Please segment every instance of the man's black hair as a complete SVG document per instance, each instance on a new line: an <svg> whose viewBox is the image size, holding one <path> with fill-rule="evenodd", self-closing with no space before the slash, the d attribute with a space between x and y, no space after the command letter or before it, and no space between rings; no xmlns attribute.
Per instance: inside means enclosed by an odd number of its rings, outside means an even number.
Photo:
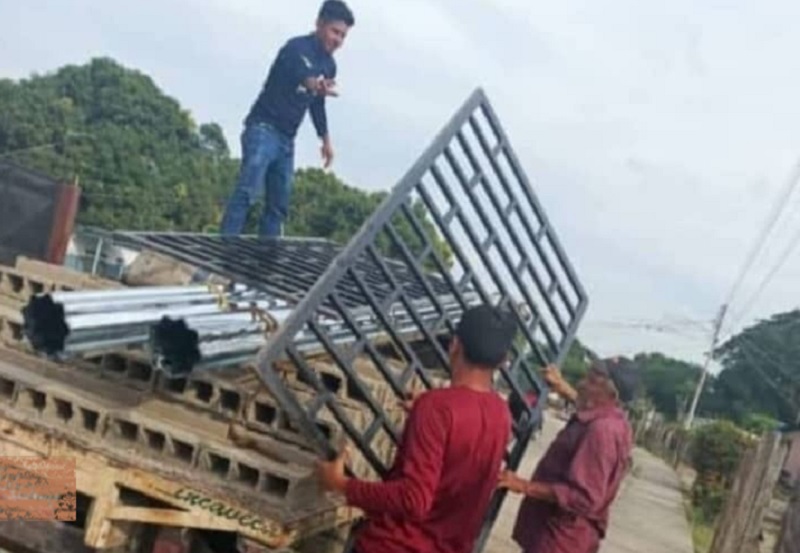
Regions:
<svg viewBox="0 0 800 553"><path fill-rule="evenodd" d="M318 15L319 19L326 22L341 21L345 23L349 27L353 27L355 23L354 15L348 6L341 0L326 0L321 7Z"/></svg>
<svg viewBox="0 0 800 553"><path fill-rule="evenodd" d="M472 364L492 369L497 368L504 360L512 345L517 333L517 323L512 313L504 309L485 304L468 309L463 315L459 323L455 334L461 342L466 360Z"/></svg>

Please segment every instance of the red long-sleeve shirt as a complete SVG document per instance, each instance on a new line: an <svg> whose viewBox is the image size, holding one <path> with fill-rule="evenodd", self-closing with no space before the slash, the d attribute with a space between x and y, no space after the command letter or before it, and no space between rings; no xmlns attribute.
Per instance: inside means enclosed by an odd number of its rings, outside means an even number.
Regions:
<svg viewBox="0 0 800 553"><path fill-rule="evenodd" d="M365 511L368 520L360 532L355 545L356 553L468 553L473 547L498 479L504 454L511 435L510 411L506 403L497 393L454 387L427 392L416 401L408 419L393 467L385 482L348 481L346 492L348 503Z"/></svg>
<svg viewBox="0 0 800 553"><path fill-rule="evenodd" d="M595 553L605 535L608 523L610 507L617 494L628 467L632 445L632 433L624 412L616 407L606 407L577 413L556 438L539 464L533 476L534 481L548 484L553 489L556 499L555 504L527 497L523 500L512 536L526 553Z"/></svg>

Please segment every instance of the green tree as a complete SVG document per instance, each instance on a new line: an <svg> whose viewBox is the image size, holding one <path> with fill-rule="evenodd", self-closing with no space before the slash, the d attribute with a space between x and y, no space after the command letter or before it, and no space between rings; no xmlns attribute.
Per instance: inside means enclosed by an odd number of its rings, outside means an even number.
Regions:
<svg viewBox="0 0 800 553"><path fill-rule="evenodd" d="M177 101L165 95L147 75L124 67L107 58L97 58L82 66L66 66L50 74L17 81L0 80L0 156L65 180L79 179L82 190L79 223L115 230L136 230L214 232L218 229L226 201L236 182L239 160L232 158L222 129L216 122L197 124ZM332 174L316 169L299 169L296 174L292 203L286 230L289 235L321 237L345 244L358 230L386 196L386 192L369 192L349 186ZM452 262L452 254L437 232L419 201L411 206L423 229L448 267ZM393 226L415 255L421 254L421 237L406 220L396 220ZM389 237L383 235L380 242L382 252L399 257ZM255 232L260 206L250 211L246 232ZM430 257L423 262L432 268Z"/></svg>
<svg viewBox="0 0 800 553"><path fill-rule="evenodd" d="M700 511L705 521L711 523L721 511L726 495L732 484L737 467L744 452L750 443L743 431L729 421L721 421L699 428L693 435L691 445L691 462L697 474L692 490L692 502Z"/></svg>
<svg viewBox="0 0 800 553"><path fill-rule="evenodd" d="M762 435L769 432L776 431L780 424L777 420L769 416L758 413L748 413L743 419L741 426L745 431L758 435Z"/></svg>
<svg viewBox="0 0 800 553"><path fill-rule="evenodd" d="M564 376L572 385L576 385L587 373L592 362L598 358L596 354L585 346L580 341L576 339L571 346L563 363L561 369Z"/></svg>
<svg viewBox="0 0 800 553"><path fill-rule="evenodd" d="M646 394L652 401L656 409L669 419L675 420L686 404L690 401L697 382L701 374L701 368L696 365L668 357L660 353L638 354L632 359L642 372L642 379Z"/></svg>
<svg viewBox="0 0 800 553"><path fill-rule="evenodd" d="M714 390L724 408L725 415L738 422L743 422L748 416L757 413L786 422L796 422L800 408L800 310L775 315L748 328L731 338L718 349L717 354L723 369L716 381Z"/></svg>
<svg viewBox="0 0 800 553"><path fill-rule="evenodd" d="M51 74L14 82L0 81L0 155L14 162L35 168L64 180L79 179L83 193L78 220L83 224L113 229L187 230L202 231L215 223L220 217L220 199L234 179L237 163L229 157L226 143L218 126L211 124L198 126L178 102L164 95L147 75L120 66L111 59L99 58L81 66L66 66Z"/></svg>

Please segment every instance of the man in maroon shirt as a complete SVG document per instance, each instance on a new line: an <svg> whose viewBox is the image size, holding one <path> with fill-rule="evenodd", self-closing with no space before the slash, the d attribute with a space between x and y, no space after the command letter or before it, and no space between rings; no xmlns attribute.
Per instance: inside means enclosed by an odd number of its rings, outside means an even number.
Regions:
<svg viewBox="0 0 800 553"><path fill-rule="evenodd" d="M343 456L330 463L320 463L319 474L323 488L344 493L349 504L365 511L367 521L355 539L355 553L467 553L472 550L497 482L505 452L511 436L511 415L507 404L492 388L494 370L506 360L517 330L516 322L511 314L484 304L464 313L448 349L452 373L449 387L426 392L413 402L390 474L384 482L370 482L345 478Z"/></svg>
<svg viewBox="0 0 800 553"><path fill-rule="evenodd" d="M555 391L576 404L577 412L558 435L540 462L530 482L508 472L502 473L500 486L525 496L514 528L513 537L526 553L597 553L607 528L610 508L628 468L632 445L632 433L626 417L619 405L620 395L629 396L631 391L617 364L597 362L575 391L553 366L546 368L545 377Z"/></svg>

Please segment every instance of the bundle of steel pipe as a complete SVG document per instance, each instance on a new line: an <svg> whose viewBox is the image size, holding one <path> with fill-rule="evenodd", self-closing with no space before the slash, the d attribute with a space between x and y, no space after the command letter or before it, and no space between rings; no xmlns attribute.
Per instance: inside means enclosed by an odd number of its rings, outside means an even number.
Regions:
<svg viewBox="0 0 800 553"><path fill-rule="evenodd" d="M35 350L49 355L66 354L143 345L147 343L149 336L149 327L165 316L186 317L217 314L227 311L229 305L237 302L256 303L262 308L270 306L270 299L263 294L240 287L217 289L206 286L179 286L175 287L146 287L121 290L62 292L33 296L22 311L25 335Z"/></svg>
<svg viewBox="0 0 800 553"><path fill-rule="evenodd" d="M229 366L241 363L253 356L265 344L266 336L284 322L291 312L289 306L279 306L269 309L253 305L253 308L214 315L181 318L168 315L150 327L149 343L154 366L171 376L182 376L193 370Z"/></svg>
<svg viewBox="0 0 800 553"><path fill-rule="evenodd" d="M35 350L49 355L74 354L148 346L155 366L171 376L183 376L193 371L237 365L255 357L268 338L291 314L292 307L287 303L241 286L219 289L202 286L180 286L176 287L149 287L120 290L80 292L62 292L34 296L23 309L25 335ZM360 335L372 340L387 336L384 320L398 336L420 332L420 326L439 319L443 312L451 317L457 317L462 309L454 297L437 297L437 306L429 301L415 301L411 306L414 312L401 304L396 304L380 317L370 308L356 308L347 313L346 319L320 316L319 324L331 344L341 345L353 342ZM307 329L295 338L295 346L302 352L322 351L326 349L314 333ZM478 296L470 296L467 304L478 302Z"/></svg>
<svg viewBox="0 0 800 553"><path fill-rule="evenodd" d="M291 312L291 309L275 309L258 313L233 313L208 316L177 318L167 316L151 327L150 344L154 366L173 376L182 376L192 372L238 365L255 357L260 349L265 345L271 331L284 322ZM358 333L371 341L388 335L376 315L363 309L356 309L349 313L352 324L358 329ZM320 320L319 324L332 344L337 346L355 342L357 334L347 322L329 318ZM392 307L386 317L395 333L402 336L419 332L419 326L407 309L398 303ZM298 351L305 353L321 351L326 349L313 332L307 329L294 338L294 344ZM416 302L415 309L421 323L426 324L441 317L440 310L428 302ZM454 298L440 298L440 305L448 316L457 317L462 310ZM470 305L477 301L477 296L470 299Z"/></svg>

